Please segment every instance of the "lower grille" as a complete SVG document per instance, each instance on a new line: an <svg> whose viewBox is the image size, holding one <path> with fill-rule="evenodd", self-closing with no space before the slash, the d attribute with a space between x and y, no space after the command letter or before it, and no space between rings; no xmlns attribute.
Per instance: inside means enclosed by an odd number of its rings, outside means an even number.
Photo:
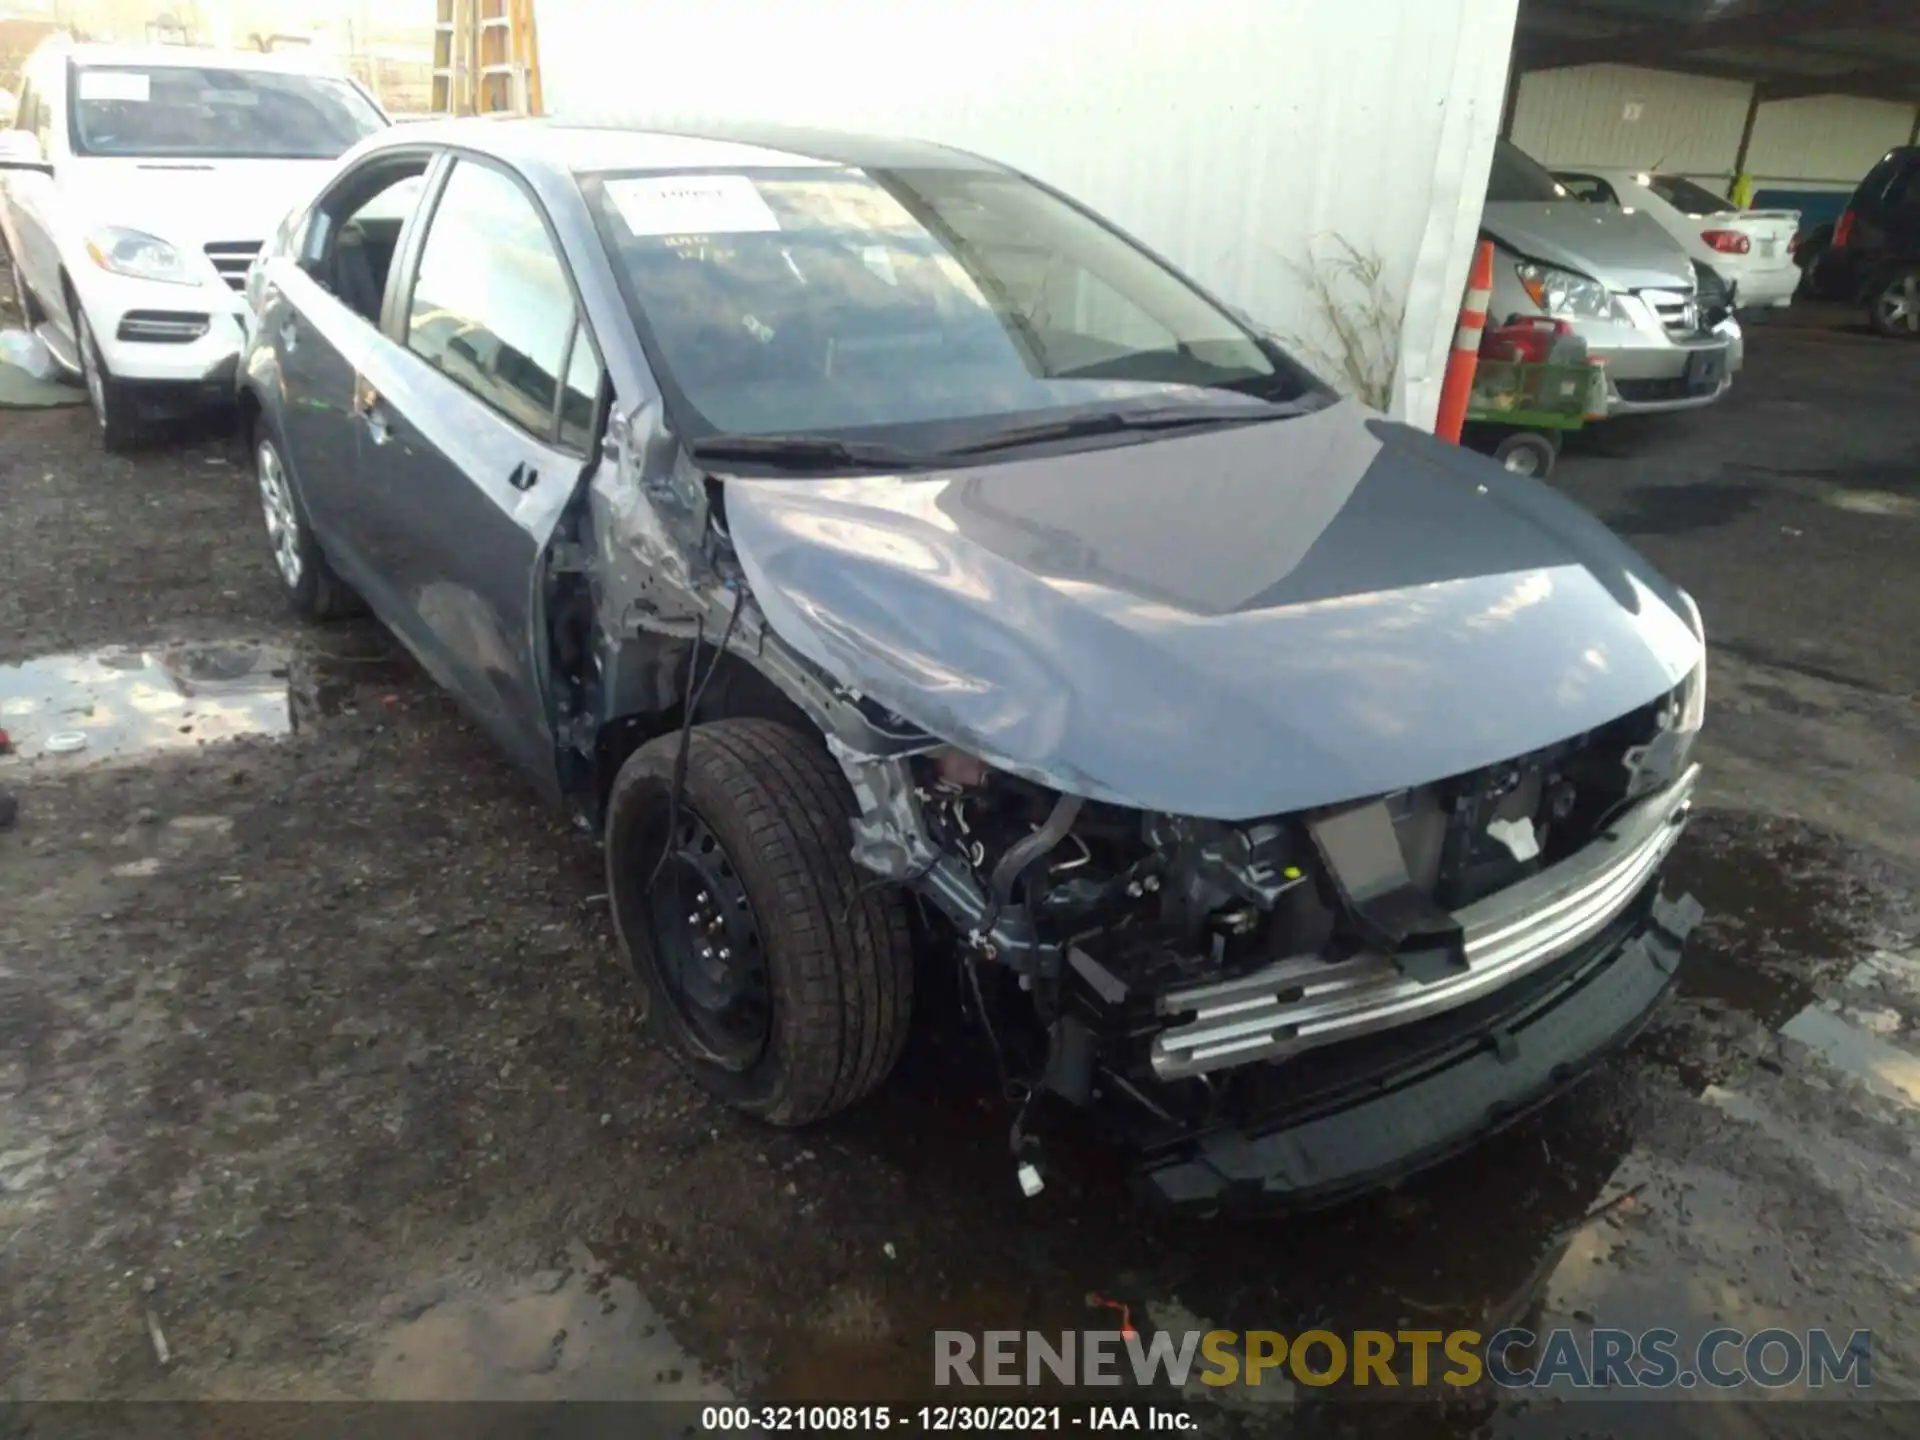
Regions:
<svg viewBox="0 0 1920 1440"><path fill-rule="evenodd" d="M1699 771L1693 766L1672 786L1642 801L1574 856L1454 913L1464 939L1465 967L1426 981L1413 977L1389 956L1371 953L1330 964L1314 955L1289 958L1237 979L1171 992L1159 1001L1160 1014L1192 1017L1163 1031L1152 1044L1151 1063L1159 1078L1172 1079L1289 1055L1410 1021L1466 1003L1563 955L1599 932L1651 881L1679 836Z"/></svg>
<svg viewBox="0 0 1920 1440"><path fill-rule="evenodd" d="M261 247L261 241L211 242L203 248L209 259L229 287L237 291L244 289L246 274Z"/></svg>
<svg viewBox="0 0 1920 1440"><path fill-rule="evenodd" d="M1690 386L1685 378L1645 380L1616 379L1613 383L1621 399L1629 402L1642 403L1685 399L1701 393Z"/></svg>
<svg viewBox="0 0 1920 1440"><path fill-rule="evenodd" d="M169 344L187 344L207 333L211 317L205 313L135 310L125 313L118 324L116 337L122 341Z"/></svg>

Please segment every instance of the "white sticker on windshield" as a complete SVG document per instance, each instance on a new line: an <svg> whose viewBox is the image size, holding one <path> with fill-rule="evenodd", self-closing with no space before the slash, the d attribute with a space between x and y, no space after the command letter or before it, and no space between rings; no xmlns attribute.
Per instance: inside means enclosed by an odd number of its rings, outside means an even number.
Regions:
<svg viewBox="0 0 1920 1440"><path fill-rule="evenodd" d="M780 231L780 221L748 177L739 175L678 175L656 177L608 180L604 190L635 237Z"/></svg>
<svg viewBox="0 0 1920 1440"><path fill-rule="evenodd" d="M150 77L145 73L140 72L94 69L80 69L77 74L78 96L83 101L117 101L148 102L150 98Z"/></svg>

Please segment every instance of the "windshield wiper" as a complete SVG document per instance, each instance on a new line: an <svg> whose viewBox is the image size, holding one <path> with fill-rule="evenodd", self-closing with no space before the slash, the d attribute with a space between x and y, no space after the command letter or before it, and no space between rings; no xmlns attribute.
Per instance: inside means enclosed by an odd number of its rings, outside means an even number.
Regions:
<svg viewBox="0 0 1920 1440"><path fill-rule="evenodd" d="M923 454L880 443L804 434L772 434L764 435L718 435L695 440L687 447L692 458L703 461L743 461L790 469L900 469L926 466L928 458Z"/></svg>
<svg viewBox="0 0 1920 1440"><path fill-rule="evenodd" d="M1289 418L1308 413L1308 407L1292 404L1262 402L1255 404L1183 405L1096 411L1053 420L999 430L979 439L944 448L942 454L976 454L1053 441L1135 431L1163 430L1261 422Z"/></svg>

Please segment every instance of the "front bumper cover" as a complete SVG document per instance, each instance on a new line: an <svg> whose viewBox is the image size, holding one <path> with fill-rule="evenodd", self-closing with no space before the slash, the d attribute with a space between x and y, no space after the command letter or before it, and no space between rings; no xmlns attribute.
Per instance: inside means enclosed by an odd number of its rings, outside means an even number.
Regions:
<svg viewBox="0 0 1920 1440"><path fill-rule="evenodd" d="M1212 1127L1147 1157L1142 1174L1153 1198L1176 1205L1210 1209L1237 1205L1305 1209L1327 1205L1431 1166L1526 1115L1575 1083L1599 1060L1635 1035L1671 984L1686 938L1702 916L1701 906L1689 896L1670 902L1654 895L1655 883L1603 933L1516 989L1529 992L1469 1032L1452 1034L1439 1050L1411 1045L1395 1059L1392 1034L1351 1043L1386 1047L1384 1062L1351 1067L1336 1088L1319 1090L1259 1123ZM1345 1045L1287 1062L1289 1066L1333 1065Z"/></svg>
<svg viewBox="0 0 1920 1440"><path fill-rule="evenodd" d="M1154 1040L1150 1059L1156 1076L1165 1080L1294 1054L1414 1021L1490 993L1588 942L1608 926L1657 871L1681 834L1700 771L1694 764L1669 785L1637 802L1591 843L1567 859L1454 914L1464 939L1464 967L1439 977L1410 974L1388 955L1365 953L1331 965L1315 956L1286 958L1243 977L1169 992L1157 1002L1161 1013L1177 1020Z"/></svg>

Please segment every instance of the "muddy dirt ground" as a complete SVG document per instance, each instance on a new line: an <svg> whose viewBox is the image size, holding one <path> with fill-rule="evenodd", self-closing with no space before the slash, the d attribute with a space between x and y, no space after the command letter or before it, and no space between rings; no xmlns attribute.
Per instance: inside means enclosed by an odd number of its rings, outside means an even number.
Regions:
<svg viewBox="0 0 1920 1440"><path fill-rule="evenodd" d="M1336 1212L1289 1220L1175 1221L1136 1206L1110 1156L1061 1134L1043 1196L1021 1200L1006 1160L1006 1120L971 1036L929 1005L913 1055L887 1093L850 1116L802 1135L770 1132L707 1101L636 1034L635 990L611 940L598 859L371 623L306 629L281 607L242 453L217 425L186 428L131 459L103 456L84 408L0 412L0 719L21 747L0 769L21 810L0 841L0 1398L721 1396L902 1399L930 1392L932 1330L1094 1328L1093 1291L1166 1328L1495 1328L1500 1324L1873 1329L1875 1392L1912 1398L1919 1384L1920 913L1920 418L1920 350L1805 321L1754 328L1748 373L1714 411L1610 428L1570 448L1558 483L1628 534L1700 599L1713 640L1707 800L1672 869L1709 909L1672 999L1633 1048L1546 1112L1423 1179ZM1532 1433L1543 1407L1475 1394L1391 1413L1402 1433ZM1195 1399L1223 1428L1262 1432L1282 1399L1311 1421L1320 1397L1273 1386ZM55 729L88 736L78 754L41 753Z"/></svg>

